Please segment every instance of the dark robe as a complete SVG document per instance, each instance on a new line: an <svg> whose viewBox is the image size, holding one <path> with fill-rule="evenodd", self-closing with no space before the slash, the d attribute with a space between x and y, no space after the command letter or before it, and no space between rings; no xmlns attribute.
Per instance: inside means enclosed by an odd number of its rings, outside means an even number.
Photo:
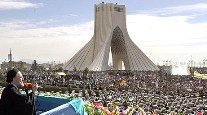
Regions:
<svg viewBox="0 0 207 115"><path fill-rule="evenodd" d="M3 90L1 97L0 106L0 115L36 115L35 104L34 97L34 93L27 94L26 96L22 96L19 91L14 85L10 84Z"/></svg>

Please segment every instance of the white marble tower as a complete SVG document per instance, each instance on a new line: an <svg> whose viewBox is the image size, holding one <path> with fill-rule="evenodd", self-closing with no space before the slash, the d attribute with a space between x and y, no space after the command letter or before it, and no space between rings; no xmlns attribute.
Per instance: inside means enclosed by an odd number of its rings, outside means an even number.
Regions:
<svg viewBox="0 0 207 115"><path fill-rule="evenodd" d="M95 5L95 9L94 34L90 41L81 49L64 65L63 69L72 71L74 67L78 70L83 70L87 67L89 70L96 71L104 71L107 69L108 65L109 56L110 48L112 53L113 69L116 70L121 70L122 68L122 61L124 62L125 70L149 71L154 71L159 70L157 66L142 52L130 38L127 31L126 24L126 9L124 5L119 5L111 3L101 3L97 5Z"/></svg>

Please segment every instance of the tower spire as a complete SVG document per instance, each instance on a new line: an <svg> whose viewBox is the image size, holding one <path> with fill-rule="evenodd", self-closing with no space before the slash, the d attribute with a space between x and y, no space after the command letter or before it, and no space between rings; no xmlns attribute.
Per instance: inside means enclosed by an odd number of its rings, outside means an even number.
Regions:
<svg viewBox="0 0 207 115"><path fill-rule="evenodd" d="M12 56L11 47L10 49L10 53L8 55L8 60L11 61L12 61Z"/></svg>

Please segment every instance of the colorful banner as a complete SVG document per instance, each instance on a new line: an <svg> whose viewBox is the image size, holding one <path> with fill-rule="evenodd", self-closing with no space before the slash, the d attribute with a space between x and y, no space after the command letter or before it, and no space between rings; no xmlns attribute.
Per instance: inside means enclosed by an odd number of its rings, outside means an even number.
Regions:
<svg viewBox="0 0 207 115"><path fill-rule="evenodd" d="M199 73L196 71L194 73L194 77L203 79L207 79L207 74L203 74Z"/></svg>

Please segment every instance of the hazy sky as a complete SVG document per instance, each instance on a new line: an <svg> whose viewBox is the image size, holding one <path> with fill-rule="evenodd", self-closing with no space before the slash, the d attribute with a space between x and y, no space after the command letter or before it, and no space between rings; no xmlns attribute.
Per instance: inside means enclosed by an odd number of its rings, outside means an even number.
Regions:
<svg viewBox="0 0 207 115"><path fill-rule="evenodd" d="M14 60L18 60L35 59L40 62L57 61L64 62L68 60L81 48L90 40L93 34L94 24L94 4L102 3L102 1L122 4L126 4L127 12L127 25L129 34L131 38L146 55L156 64L161 63L165 60L178 61L186 61L190 60L192 55L193 60L200 61L207 58L207 0L0 0L0 62L4 61L7 57L10 48L12 48L13 56Z"/></svg>

